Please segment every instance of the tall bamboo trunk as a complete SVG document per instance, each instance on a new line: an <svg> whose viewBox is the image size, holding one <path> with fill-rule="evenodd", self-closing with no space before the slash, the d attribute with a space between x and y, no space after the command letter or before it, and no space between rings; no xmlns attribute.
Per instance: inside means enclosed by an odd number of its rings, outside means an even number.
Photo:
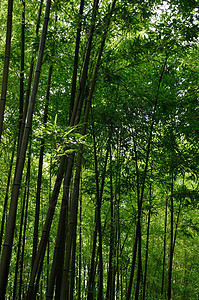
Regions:
<svg viewBox="0 0 199 300"><path fill-rule="evenodd" d="M138 226L138 263L137 276L136 291L135 296L135 300L138 300L139 296L140 286L142 270L142 256L141 249L142 245L141 236L141 221L139 217Z"/></svg>
<svg viewBox="0 0 199 300"><path fill-rule="evenodd" d="M76 90L77 72L78 68L79 52L80 41L81 33L82 22L80 21L78 29L77 27L76 39L75 54L74 59L73 74L72 81L71 94L70 103L69 120L70 120L72 115L74 104ZM81 16L83 15L84 1L85 0L81 0L80 2L80 6L79 15Z"/></svg>
<svg viewBox="0 0 199 300"><path fill-rule="evenodd" d="M9 67L10 57L11 45L12 25L13 2L13 1L14 0L8 0L8 6L7 23L6 42L5 48L4 63L3 73L2 80L1 90L0 107L0 142L1 140L1 139L3 128L4 113L5 109L6 99L7 91L8 79Z"/></svg>
<svg viewBox="0 0 199 300"><path fill-rule="evenodd" d="M13 165L14 156L16 143L16 135L14 140L12 154L10 164L8 175L7 182L5 197L4 202L3 212L1 224L0 239L0 252L1 254L1 249L3 237L4 231L5 223L7 212L8 200L10 184L11 177Z"/></svg>
<svg viewBox="0 0 199 300"><path fill-rule="evenodd" d="M116 286L116 299L119 300L120 298L120 293L121 295L121 300L122 298L122 292L120 289L121 283L120 278L121 278L120 274L122 271L120 265L120 258L119 260L121 253L121 245L120 234L121 236L120 229L120 203L121 195L120 197L121 178L121 162L122 160L121 155L122 157L121 150L121 137L119 132L119 137L117 149L117 163L118 173L116 179L116 189L115 194L116 194L115 198L116 204L116 279L117 277Z"/></svg>
<svg viewBox="0 0 199 300"><path fill-rule="evenodd" d="M99 200L97 197L97 201L99 201L99 202L96 207L95 216L95 229L93 234L92 249L91 261L90 266L88 284L88 294L87 298L89 299L93 299L93 293L95 277L95 269L96 265L95 260L96 251L97 239L97 232L99 231L98 224L101 225L101 219L98 219L97 215L100 213L101 209L101 205L103 194L104 187L106 174L106 167L107 167L109 151L110 151L109 142L108 143L108 147L106 151L106 155L103 170L102 177L101 186L99 194ZM96 169L97 158L97 157L94 150L95 160L95 167ZM101 249L99 249L99 252L103 250ZM99 234L99 240L100 238L100 232ZM95 171L96 172L98 170L95 170ZM98 254L101 255L103 254Z"/></svg>
<svg viewBox="0 0 199 300"><path fill-rule="evenodd" d="M172 170L171 179L171 192L170 201L171 205L170 212L170 244L169 261L168 279L168 300L172 299L171 298L171 287L172 273L173 255L173 249L174 251L173 245L174 241L173 240L173 232L174 222L173 218L174 214L173 197L173 185L174 183L173 172Z"/></svg>
<svg viewBox="0 0 199 300"><path fill-rule="evenodd" d="M147 273L148 266L148 262L149 246L149 240L150 228L151 212L151 206L152 190L152 185L150 182L149 199L149 209L148 214L147 231L147 239L146 244L145 261L145 269L144 273L143 290L143 295L142 299L145 300L146 290Z"/></svg>
<svg viewBox="0 0 199 300"><path fill-rule="evenodd" d="M182 202L182 198L180 198L180 201L178 211L176 222L175 227L175 229L173 243L173 254L174 252L175 244L177 239L177 235L179 223L181 210Z"/></svg>
<svg viewBox="0 0 199 300"><path fill-rule="evenodd" d="M25 101L23 105L23 114L20 122L19 135L18 144L18 148L17 152L19 156L19 154L22 141L25 124L25 120L26 120L29 102L30 94L31 90L31 86L33 74L34 62L34 56L32 53L32 56L30 64L28 79L25 96ZM38 32L39 30L41 13L43 2L43 0L41 0L38 14L36 28L36 37L38 36ZM20 84L20 93L22 93L22 84ZM24 82L23 84L23 90L24 88ZM36 50L35 50L32 52L36 52Z"/></svg>
<svg viewBox="0 0 199 300"><path fill-rule="evenodd" d="M77 218L78 205L79 189L80 176L81 168L81 163L83 150L83 146L81 144L78 154L76 165L76 172L74 182L73 197L72 195L71 209L68 227L69 227L68 232L68 234L66 246L66 259L63 276L63 282L62 286L61 299L69 299L69 281L68 283L69 277L69 271L71 260L71 253L72 245L74 245L74 239L76 239L76 237L75 232L76 234Z"/></svg>
<svg viewBox="0 0 199 300"><path fill-rule="evenodd" d="M52 1L48 0L46 5L46 9L43 28L41 37L39 50L33 85L29 106L26 124L24 130L24 132L21 147L19 154L19 158L17 164L15 172L15 176L13 185L11 201L7 228L6 230L4 246L1 259L0 272L0 299L4 300L5 296L7 283L10 263L12 251L12 247L13 241L16 218L17 206L19 193L21 182L24 166L29 136L32 124L32 120L35 102L39 81L43 56L47 31L50 9L51 2Z"/></svg>
<svg viewBox="0 0 199 300"><path fill-rule="evenodd" d="M109 260L109 264L108 275L107 284L106 299L114 299L115 285L115 272L114 267L115 269L114 261L115 255L114 251L115 245L115 237L114 218L114 205L113 200L114 202L113 189L113 185L112 166L112 159L111 148L110 151L110 201L111 215L110 234L110 241Z"/></svg>
<svg viewBox="0 0 199 300"><path fill-rule="evenodd" d="M103 297L103 265L102 246L102 242L101 223L101 208L102 196L104 185L105 176L107 163L108 159L108 149L106 155L104 168L102 176L102 185L100 190L99 183L99 177L98 168L97 153L96 142L94 128L94 123L92 119L93 134L94 152L95 169L96 187L97 204L96 209L96 228L95 232L96 236L98 230L99 242L98 250L99 254L99 288L98 299L102 299ZM94 284L94 277L92 273L93 282L92 283L92 287ZM96 237L95 239L95 243L94 248L96 244ZM94 258L93 260L93 265L94 263Z"/></svg>
<svg viewBox="0 0 199 300"><path fill-rule="evenodd" d="M78 283L78 294L77 299L80 300L81 300L81 293L82 281L81 283L82 277L82 246L82 192L80 196L80 197L79 218L79 263L78 276L79 274ZM81 179L81 192L82 190L82 177Z"/></svg>
<svg viewBox="0 0 199 300"><path fill-rule="evenodd" d="M23 116L23 112L24 96L24 69L25 51L25 1L22 1L22 15L21 32L21 59L20 76L20 88L19 105L19 136L18 143L19 145L20 133L21 125Z"/></svg>
<svg viewBox="0 0 199 300"><path fill-rule="evenodd" d="M60 165L57 174L57 176L52 195L50 199L50 202L46 216L45 224L44 224L41 238L40 242L34 262L31 274L28 290L27 294L26 299L32 299L32 295L34 290L34 285L36 276L41 264L43 264L44 254L45 256L45 251L48 241L49 233L53 218L57 200L59 193L65 168L66 157L63 155L61 159Z"/></svg>
<svg viewBox="0 0 199 300"><path fill-rule="evenodd" d="M25 212L25 208L27 193L28 186L30 178L30 174L31 160L30 161L31 153L31 146L30 144L29 153L28 164L26 174L25 186L23 198L21 213L20 225L19 232L18 245L17 252L17 256L15 270L15 276L13 292L13 299L15 299L19 298L19 295L17 295L18 277L18 275L20 260L21 253L22 237L23 224Z"/></svg>
<svg viewBox="0 0 199 300"><path fill-rule="evenodd" d="M161 294L162 296L164 292L164 288L165 274L165 269L166 253L166 243L167 227L167 214L168 202L168 198L166 198L165 214L164 227L164 241L163 256L162 272L162 279L161 290Z"/></svg>
<svg viewBox="0 0 199 300"><path fill-rule="evenodd" d="M73 239L72 252L71 267L70 282L69 299L72 300L74 299L74 289L75 285L76 271L76 266L75 268L76 262L76 250L77 242L77 238L76 238ZM76 237L77 237L77 223L76 225L74 235Z"/></svg>
<svg viewBox="0 0 199 300"><path fill-rule="evenodd" d="M21 300L24 296L22 293L24 287L25 287L23 283L23 277L24 271L23 273L24 259L25 246L26 238L27 221L28 213L29 196L30 178L30 174L28 175L27 186L27 190L25 202L25 212L23 226L23 233L22 244L22 248L20 258L20 273L19 288L18 299ZM29 153L31 153L31 142L30 144ZM30 161L30 158L29 159ZM30 166L29 167L30 169Z"/></svg>
<svg viewBox="0 0 199 300"><path fill-rule="evenodd" d="M63 252L65 241L66 232L65 231L65 227L67 223L68 219L68 206L69 188L72 175L72 171L74 160L74 153L73 154L72 152L67 160L67 167L66 174L64 180L63 191L63 195L61 209L58 226L56 240L56 244L54 252L53 260L47 291L46 299L53 299L54 283L57 276L59 279L57 282L58 286L59 284L59 289L56 293L56 298L58 298L58 294L60 291L60 287L62 278L61 276L63 260Z"/></svg>
<svg viewBox="0 0 199 300"><path fill-rule="evenodd" d="M39 164L37 182L36 201L35 218L34 227L33 246L32 261L32 265L33 265L36 254L37 247L38 241L38 232L39 222L40 202L40 196L41 190L42 176L43 162L45 142L44 138L42 138L41 143L40 151L39 156ZM44 116L43 123L45 125L47 123L48 111L49 102L50 88L52 72L52 64L49 69L48 80L47 86L46 101L44 112Z"/></svg>
<svg viewBox="0 0 199 300"><path fill-rule="evenodd" d="M126 299L129 300L131 296L131 292L133 281L135 268L137 251L138 235L139 235L138 230L138 224L136 227L136 234L133 249L133 255L131 267L131 271L129 281L128 287L126 295ZM140 217L140 183L138 165L138 159L137 154L136 143L134 138L133 136L134 148L135 158L136 176L136 186L137 192L138 218Z"/></svg>

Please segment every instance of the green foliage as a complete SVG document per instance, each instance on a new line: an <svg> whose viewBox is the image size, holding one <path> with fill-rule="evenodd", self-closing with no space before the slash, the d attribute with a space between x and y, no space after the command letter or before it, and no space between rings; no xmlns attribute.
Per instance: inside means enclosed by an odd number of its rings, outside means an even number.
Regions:
<svg viewBox="0 0 199 300"><path fill-rule="evenodd" d="M82 299L87 299L87 289L96 219L97 196L93 133L94 133L97 158L97 167L100 190L105 176L101 207L102 247L104 279L104 296L107 286L111 237L114 241L113 261L115 276L115 291L124 299L127 291L130 276L138 213L138 201L143 190L143 201L141 219L142 269L144 273L147 236L148 216L150 211L150 217L147 282L146 299L163 299L167 297L171 205L169 200L172 195L174 202L174 234L176 238L174 252L172 287L173 299L196 299L198 294L198 269L197 256L199 243L198 236L199 225L198 204L199 193L198 184L199 149L198 144L199 131L198 96L199 65L198 52L198 10L196 1L118 1L114 11L99 69L92 102L92 114L89 118L87 136L80 135L83 124L84 105L78 126L69 127L68 123L76 37L76 32L82 21L77 78L81 76L90 26L92 9L92 1L85 1L84 14L79 16L79 1L67 1L52 2L51 14L32 127L31 169L29 187L29 199L23 268L23 290L27 291L27 284L30 276L36 199L38 165L41 146L44 146L43 171L41 187L41 201L39 227L39 239L40 239L61 156L73 152L77 155L80 145L84 145L84 154L81 167L80 194L82 205L81 224L78 216L76 260L76 279L79 275L78 270L81 255L81 285ZM0 148L0 217L2 217L5 195L14 139L18 134L18 104L20 84L21 2L15 1L14 8L12 43L6 109L4 119L4 130ZM26 2L25 77L24 87L26 89L30 63L32 56L36 58L42 25L36 37L35 31L39 2ZM83 106L88 97L100 44L110 11L110 1L102 1L97 16ZM45 258L39 293L46 291L47 275L50 270L54 252L63 188L61 188L50 234L48 257L49 261ZM24 171L19 204L7 296L12 296L21 211L21 201L25 187L25 171ZM46 96L49 65L53 67L47 123L43 125L43 119ZM5 44L6 2L1 0L0 18L2 25L0 30L1 44ZM166 236L166 255L163 296L161 294L164 242ZM95 290L97 294L98 282L98 257L99 235L97 235ZM73 175L69 189L69 210L70 208L75 179ZM0 51L0 69L3 69L4 47ZM136 262L133 285L136 286L137 266ZM111 216L111 197L113 197L113 220ZM165 212L167 208L167 229L165 233ZM76 281L74 295L78 294L78 281ZM13 168L10 181L13 183L14 172ZM173 177L173 192L171 196L172 175ZM107 151L108 155L106 170L105 166ZM80 225L82 243L80 248ZM79 87L78 79L76 89L76 95ZM143 291L143 280L139 289ZM149 163L146 169L147 154ZM41 18L43 23L44 7ZM10 200L11 186L8 194ZM136 294L133 288L132 297ZM77 164L75 157L74 168Z"/></svg>

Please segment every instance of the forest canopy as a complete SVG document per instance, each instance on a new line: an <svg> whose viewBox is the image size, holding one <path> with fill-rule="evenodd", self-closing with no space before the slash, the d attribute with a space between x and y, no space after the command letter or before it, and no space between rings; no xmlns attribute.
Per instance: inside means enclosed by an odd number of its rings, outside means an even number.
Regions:
<svg viewBox="0 0 199 300"><path fill-rule="evenodd" d="M198 259L199 237L199 184L198 180L199 156L199 1L177 0L164 1L148 0L139 1L109 0L51 1L1 0L0 5L0 78L1 82L0 121L0 299L127 299L197 299L199 294L199 264Z"/></svg>

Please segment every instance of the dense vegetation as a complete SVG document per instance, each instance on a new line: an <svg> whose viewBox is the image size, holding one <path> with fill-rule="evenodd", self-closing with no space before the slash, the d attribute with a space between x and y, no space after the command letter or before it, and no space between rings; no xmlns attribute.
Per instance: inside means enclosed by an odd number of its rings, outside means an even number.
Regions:
<svg viewBox="0 0 199 300"><path fill-rule="evenodd" d="M199 12L197 2L184 0L158 1L154 0L132 1L117 0L71 1L56 0L22 1L2 0L0 4L1 36L0 60L1 80L0 121L0 248L1 255L0 276L0 299L193 299L197 299L199 294L199 262L198 258L199 238L198 184L199 156L199 71L198 24Z"/></svg>

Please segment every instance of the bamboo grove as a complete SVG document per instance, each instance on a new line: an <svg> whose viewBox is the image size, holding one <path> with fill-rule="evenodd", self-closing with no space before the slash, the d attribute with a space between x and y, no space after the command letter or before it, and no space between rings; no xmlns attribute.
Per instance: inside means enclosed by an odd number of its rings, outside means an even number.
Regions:
<svg viewBox="0 0 199 300"><path fill-rule="evenodd" d="M161 299L197 299L199 294L198 262L199 234L198 190L199 150L199 72L198 27L199 10L197 1L176 0L170 1L145 0L141 1L108 0L68 1L57 0L51 1L2 0L0 4L1 36L0 61L1 81L0 116L0 239L0 299Z"/></svg>

